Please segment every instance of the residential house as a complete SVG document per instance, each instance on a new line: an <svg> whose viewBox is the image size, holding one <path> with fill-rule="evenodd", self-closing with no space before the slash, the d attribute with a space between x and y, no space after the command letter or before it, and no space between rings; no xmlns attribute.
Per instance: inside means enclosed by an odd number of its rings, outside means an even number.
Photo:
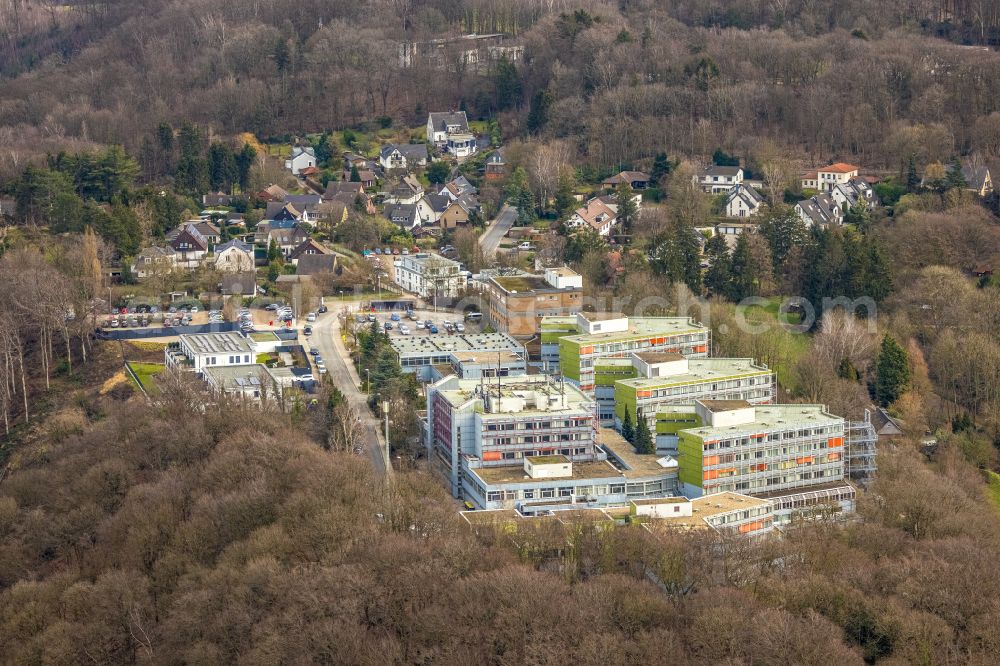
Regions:
<svg viewBox="0 0 1000 666"><path fill-rule="evenodd" d="M306 254L301 256L298 260L296 271L296 275L302 277L314 277L321 274L328 273L334 273L337 269L338 264L337 255L332 254Z"/></svg>
<svg viewBox="0 0 1000 666"><path fill-rule="evenodd" d="M845 213L859 201L863 201L870 207L877 205L878 201L874 190L868 182L862 178L853 178L845 183L839 183L831 190L830 195L841 208L842 212Z"/></svg>
<svg viewBox="0 0 1000 666"><path fill-rule="evenodd" d="M145 248L137 255L131 268L133 275L139 279L143 279L157 275L168 273L177 266L177 254L173 248L168 245L163 247L157 246Z"/></svg>
<svg viewBox="0 0 1000 666"><path fill-rule="evenodd" d="M197 268L208 251L209 243L197 229L195 224L188 223L184 225L168 243L176 251L177 265L186 268Z"/></svg>
<svg viewBox="0 0 1000 666"><path fill-rule="evenodd" d="M375 187L379 176L373 169L362 169L358 171L358 181L355 181L361 183L364 188L371 188ZM347 170L342 173L342 179L346 181L350 181L351 175L351 171Z"/></svg>
<svg viewBox="0 0 1000 666"><path fill-rule="evenodd" d="M984 165L979 165L975 166L969 162L962 165L962 174L968 190L975 192L979 197L984 197L992 193L993 189L991 175L988 167Z"/></svg>
<svg viewBox="0 0 1000 666"><path fill-rule="evenodd" d="M599 198L592 198L574 212L565 225L570 228L588 227L602 236L608 236L612 228L617 221L616 213L610 206Z"/></svg>
<svg viewBox="0 0 1000 666"><path fill-rule="evenodd" d="M284 202L291 205L302 214L301 221L314 224L317 217L316 211L323 200L322 196L317 194L291 195L285 197Z"/></svg>
<svg viewBox="0 0 1000 666"><path fill-rule="evenodd" d="M240 240L235 239L215 247L215 269L223 272L240 273L253 270L255 265L252 246Z"/></svg>
<svg viewBox="0 0 1000 666"><path fill-rule="evenodd" d="M458 135L469 134L470 130L466 114L463 110L456 112L431 112L428 117L427 124L427 142L439 145L446 145L450 135Z"/></svg>
<svg viewBox="0 0 1000 666"><path fill-rule="evenodd" d="M382 147L380 152L379 161L382 167L387 170L410 170L421 167L426 166L428 156L426 144L390 144Z"/></svg>
<svg viewBox="0 0 1000 666"><path fill-rule="evenodd" d="M468 133L449 133L445 145L445 151L460 160L469 157L478 151L478 142L474 134Z"/></svg>
<svg viewBox="0 0 1000 666"><path fill-rule="evenodd" d="M807 226L818 226L822 227L841 224L843 213L840 207L830 195L822 193L796 204L794 210Z"/></svg>
<svg viewBox="0 0 1000 666"><path fill-rule="evenodd" d="M760 210L764 202L763 198L754 188L741 184L730 190L725 206L726 216L732 218L751 217L757 214Z"/></svg>
<svg viewBox="0 0 1000 666"><path fill-rule="evenodd" d="M270 221L287 222L298 222L303 218L303 214L294 205L280 201L272 201L267 204L264 216L264 220Z"/></svg>
<svg viewBox="0 0 1000 666"><path fill-rule="evenodd" d="M255 271L251 270L232 273L224 275L219 286L220 291L223 296L236 296L248 298L255 298L258 294L258 290Z"/></svg>
<svg viewBox="0 0 1000 666"><path fill-rule="evenodd" d="M317 162L315 152L313 148L309 146L305 147L297 146L292 149L291 157L285 161L285 168L291 171L292 175L300 175L301 171L308 167L317 167Z"/></svg>
<svg viewBox="0 0 1000 666"><path fill-rule="evenodd" d="M425 298L434 296L455 297L465 286L465 280L459 263L434 254L418 253L400 257L400 263L395 272L395 282L405 290Z"/></svg>
<svg viewBox="0 0 1000 666"><path fill-rule="evenodd" d="M744 172L742 168L737 166L721 166L713 165L696 174L693 178L694 183L700 187L705 192L711 194L727 193L738 185L742 184L744 179Z"/></svg>
<svg viewBox="0 0 1000 666"><path fill-rule="evenodd" d="M622 183L627 184L633 189L644 189L649 186L650 176L645 173L637 171L623 171L602 181L602 185L606 188L614 189Z"/></svg>
<svg viewBox="0 0 1000 666"><path fill-rule="evenodd" d="M498 149L491 154L487 159L485 165L485 180L492 182L502 181L506 176L506 163L502 153L502 149Z"/></svg>
<svg viewBox="0 0 1000 666"><path fill-rule="evenodd" d="M424 195L416 205L418 214L423 224L437 224L445 212L452 204L452 200L446 194L438 194L430 193Z"/></svg>
<svg viewBox="0 0 1000 666"><path fill-rule="evenodd" d="M255 194L257 198L263 201L283 201L288 194L287 190L277 185L273 184Z"/></svg>
<svg viewBox="0 0 1000 666"><path fill-rule="evenodd" d="M349 205L342 201L336 200L325 201L315 209L317 223L322 223L328 225L332 228L346 221L348 217Z"/></svg>
<svg viewBox="0 0 1000 666"><path fill-rule="evenodd" d="M464 195L476 195L478 191L465 177L460 175L448 183L444 184L439 191L439 194L447 195L450 199L455 200Z"/></svg>
<svg viewBox="0 0 1000 666"><path fill-rule="evenodd" d="M424 189L422 185L415 176L409 174L392 184L386 195L385 202L388 204L415 204L424 196Z"/></svg>
<svg viewBox="0 0 1000 666"><path fill-rule="evenodd" d="M300 258L307 255L324 254L330 254L329 250L314 239L308 238L295 248L288 256L288 262L294 265L298 264Z"/></svg>
<svg viewBox="0 0 1000 666"><path fill-rule="evenodd" d="M274 228L269 230L267 240L267 247L270 247L270 243L273 241L287 261L292 251L309 238L309 234L300 226L295 226L290 228Z"/></svg>
<svg viewBox="0 0 1000 666"><path fill-rule="evenodd" d="M902 437L904 433L903 427L900 421L893 417L883 408L877 406L871 418L872 425L874 426L876 434L879 439L890 439Z"/></svg>
<svg viewBox="0 0 1000 666"><path fill-rule="evenodd" d="M198 232L203 237L210 247L217 243L221 240L221 231L216 225L204 219L192 219L185 223L180 225L165 236L168 241L172 240L188 225L193 225Z"/></svg>
<svg viewBox="0 0 1000 666"><path fill-rule="evenodd" d="M219 190L218 192L206 194L202 196L202 204L207 207L218 207L222 206L227 207L233 205L233 197Z"/></svg>
<svg viewBox="0 0 1000 666"><path fill-rule="evenodd" d="M859 167L839 162L805 173L801 180L802 189L810 189L830 193L837 184L845 184L850 180L858 177Z"/></svg>
<svg viewBox="0 0 1000 666"><path fill-rule="evenodd" d="M331 180L326 183L326 188L322 196L324 200L329 200L343 194L349 195L352 199L356 196L366 194L366 186L362 183L345 180L339 181Z"/></svg>
<svg viewBox="0 0 1000 666"><path fill-rule="evenodd" d="M463 197L451 202L441 216L439 220L439 224L442 229L452 229L468 223L472 212L479 206L477 202L475 207L471 203L475 200L470 197Z"/></svg>
<svg viewBox="0 0 1000 666"><path fill-rule="evenodd" d="M386 218L404 230L411 231L421 226L422 222L418 210L417 204L409 203L395 203L386 205L384 213Z"/></svg>
<svg viewBox="0 0 1000 666"><path fill-rule="evenodd" d="M254 244L266 247L269 241L269 234L272 229L290 229L296 227L298 223L295 219L283 219L281 220L264 220L259 223L255 229L253 240Z"/></svg>

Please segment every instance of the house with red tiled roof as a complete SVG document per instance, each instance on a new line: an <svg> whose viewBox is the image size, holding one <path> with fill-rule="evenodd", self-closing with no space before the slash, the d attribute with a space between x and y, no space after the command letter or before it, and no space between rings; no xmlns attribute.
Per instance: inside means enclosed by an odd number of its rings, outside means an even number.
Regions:
<svg viewBox="0 0 1000 666"><path fill-rule="evenodd" d="M566 222L566 226L570 228L589 227L602 236L607 236L617 221L617 214L611 207L600 198L595 197L587 201L582 207L578 208Z"/></svg>
<svg viewBox="0 0 1000 666"><path fill-rule="evenodd" d="M809 171L802 175L801 183L802 189L812 189L830 193L837 185L844 185L853 179L858 177L859 167L841 162L836 162L824 167Z"/></svg>

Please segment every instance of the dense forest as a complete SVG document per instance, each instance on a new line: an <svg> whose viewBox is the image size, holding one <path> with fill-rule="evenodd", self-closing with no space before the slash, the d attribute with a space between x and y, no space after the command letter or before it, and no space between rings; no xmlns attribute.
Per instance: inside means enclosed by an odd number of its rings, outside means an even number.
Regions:
<svg viewBox="0 0 1000 666"><path fill-rule="evenodd" d="M878 480L860 507L861 522L801 528L782 540L754 545L713 536L528 519L517 529L468 528L436 480L420 471L403 471L386 485L361 458L322 448L326 409L285 415L232 404L204 412L197 388L179 382L150 404L134 398L124 378L104 380L115 364L114 347L102 347L18 451L0 488L0 657L4 663L353 663L627 664L644 663L742 664L993 663L1000 646L1000 579L990 574L1000 540L997 516L983 499L980 477L955 442L944 442L931 465L909 446L883 452Z"/></svg>
<svg viewBox="0 0 1000 666"><path fill-rule="evenodd" d="M135 155L163 123L195 122L223 135L252 130L262 137L340 128L383 116L410 127L424 122L428 110L465 107L476 118L499 118L506 139L530 134L569 139L575 158L607 167L651 158L658 152L704 157L721 146L755 162L777 147L793 158L815 163L831 157L850 157L870 169L898 171L912 154L923 165L974 151L991 160L1000 150L999 59L977 43L992 44L997 33L994 3L977 2L693 2L428 2L389 0L362 4L319 0L297 2L35 3L11 0L0 6L0 48L5 78L0 89L0 173L16 172L27 159L91 144L121 143ZM524 49L522 58L470 65L458 53L443 49L438 59L418 59L402 67L399 45L470 32L503 32Z"/></svg>

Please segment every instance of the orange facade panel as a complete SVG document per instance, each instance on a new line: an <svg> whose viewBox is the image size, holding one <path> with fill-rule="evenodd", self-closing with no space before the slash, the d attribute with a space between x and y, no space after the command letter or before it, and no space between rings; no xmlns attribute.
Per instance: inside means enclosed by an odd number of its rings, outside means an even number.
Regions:
<svg viewBox="0 0 1000 666"><path fill-rule="evenodd" d="M828 443L828 448L833 448L842 447L844 443L843 437L838 437L836 438L829 438Z"/></svg>
<svg viewBox="0 0 1000 666"><path fill-rule="evenodd" d="M594 346L583 346L580 350L580 354L582 355L593 354L594 350Z"/></svg>
<svg viewBox="0 0 1000 666"><path fill-rule="evenodd" d="M484 451L482 457L483 461L494 461L501 460L502 456L500 452L490 451Z"/></svg>
<svg viewBox="0 0 1000 666"><path fill-rule="evenodd" d="M712 456L705 456L703 460L703 465L708 466L717 465L719 462L719 456L716 455Z"/></svg>
<svg viewBox="0 0 1000 666"><path fill-rule="evenodd" d="M718 478L719 473L715 470L707 470L703 472L703 480L713 480Z"/></svg>
<svg viewBox="0 0 1000 666"><path fill-rule="evenodd" d="M762 529L764 527L764 523L761 521L754 521L739 526L738 531L744 534Z"/></svg>
<svg viewBox="0 0 1000 666"><path fill-rule="evenodd" d="M640 390L636 392L637 398L647 398L652 397L653 393L651 390Z"/></svg>
<svg viewBox="0 0 1000 666"><path fill-rule="evenodd" d="M801 465L802 464L811 464L815 461L813 456L805 456L796 458L796 463Z"/></svg>

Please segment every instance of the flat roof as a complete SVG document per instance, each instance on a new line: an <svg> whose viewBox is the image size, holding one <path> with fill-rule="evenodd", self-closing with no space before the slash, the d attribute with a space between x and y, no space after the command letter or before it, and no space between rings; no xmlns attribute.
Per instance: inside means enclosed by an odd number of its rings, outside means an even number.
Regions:
<svg viewBox="0 0 1000 666"><path fill-rule="evenodd" d="M224 389L233 388L239 388L260 387L265 379L275 379L264 364L249 364L247 365L215 366L209 366L204 369L205 373L213 378L217 384L221 385Z"/></svg>
<svg viewBox="0 0 1000 666"><path fill-rule="evenodd" d="M579 276L579 273L566 266L563 266L555 268L549 268L545 271L550 271L556 274L561 277L570 277Z"/></svg>
<svg viewBox="0 0 1000 666"><path fill-rule="evenodd" d="M679 353L669 352L639 352L634 355L648 364L657 364L684 360L686 357Z"/></svg>
<svg viewBox="0 0 1000 666"><path fill-rule="evenodd" d="M570 462L569 458L563 455L553 454L555 455L548 455L530 456L525 459L529 460L532 464L548 465L546 464L562 464Z"/></svg>
<svg viewBox="0 0 1000 666"><path fill-rule="evenodd" d="M580 312L579 315L589 322L595 322L622 319L627 318L625 314L618 312Z"/></svg>
<svg viewBox="0 0 1000 666"><path fill-rule="evenodd" d="M706 439L725 438L735 434L750 433L772 430L785 430L802 426L825 425L837 422L843 423L843 418L829 414L824 405L796 404L784 404L782 405L754 405L755 417L753 421L730 426L715 427L707 426L685 429L681 431Z"/></svg>
<svg viewBox="0 0 1000 666"><path fill-rule="evenodd" d="M753 359L745 358L689 358L687 372L650 378L643 377L618 380L617 382L639 390L650 389L742 376L762 375L773 374L771 370L756 364Z"/></svg>
<svg viewBox="0 0 1000 666"><path fill-rule="evenodd" d="M741 409L745 409L751 407L750 403L745 400L730 400L708 399L698 401L712 412L718 412L733 411Z"/></svg>
<svg viewBox="0 0 1000 666"><path fill-rule="evenodd" d="M629 468L621 471L626 478L643 478L677 472L677 468L667 468L660 465L658 461L660 457L655 454L636 454L634 447L617 432L611 428L600 428L597 437L597 443L604 447L611 454Z"/></svg>
<svg viewBox="0 0 1000 666"><path fill-rule="evenodd" d="M839 479L821 484L817 484L785 489L762 493L757 493L757 497L764 499L771 500L779 499L785 497L815 492L824 492L832 490L843 489L855 492L855 487L843 479Z"/></svg>
<svg viewBox="0 0 1000 666"><path fill-rule="evenodd" d="M472 333L452 335L443 334L424 336L397 336L390 338L390 343L394 350L401 356L431 354L437 355L452 352L486 352L507 351L524 353L523 345L507 333Z"/></svg>
<svg viewBox="0 0 1000 666"><path fill-rule="evenodd" d="M707 332L708 328L699 324L695 324L689 317L629 317L627 330L602 333L569 335L560 339L581 345L612 341L626 340L660 334L665 335L674 335L688 333Z"/></svg>
<svg viewBox="0 0 1000 666"><path fill-rule="evenodd" d="M460 363L476 363L486 365L495 365L498 361L502 364L506 364L520 362L524 362L522 356L512 351L504 350L494 352L476 351L465 351L453 353L455 360Z"/></svg>
<svg viewBox="0 0 1000 666"><path fill-rule="evenodd" d="M544 277L532 275L518 275L516 276L496 276L491 278L492 281L505 291L509 293L524 293L541 290L556 290L556 288L544 279Z"/></svg>
<svg viewBox="0 0 1000 666"><path fill-rule="evenodd" d="M196 353L202 354L215 353L238 353L251 351L249 343L241 334L234 332L221 332L219 333L183 334L179 336L179 340L187 344Z"/></svg>
<svg viewBox="0 0 1000 666"><path fill-rule="evenodd" d="M648 525L675 528L701 529L710 527L705 521L714 516L740 510L746 510L770 505L770 501L728 491L703 496L692 500L692 516L686 516L668 517L651 521Z"/></svg>
<svg viewBox="0 0 1000 666"><path fill-rule="evenodd" d="M590 462L573 462L572 475L548 479L531 478L520 466L510 466L470 468L469 471L479 477L485 484L490 485L521 483L536 484L543 483L556 484L571 480L623 480L627 477L609 462L605 461L592 461Z"/></svg>
<svg viewBox="0 0 1000 666"><path fill-rule="evenodd" d="M548 392L550 394L560 394L566 397L566 406L540 410L532 403L526 400L525 408L516 412L481 412L483 419L509 416L513 414L524 415L544 414L559 415L576 414L581 416L592 414L591 405L593 401L569 382L557 380L547 375L538 374L499 378L499 389L504 397L515 397L520 393ZM450 386L438 388L438 393L454 407L459 407L474 399L481 399L481 391L486 391L488 395L496 395L498 388L497 377L482 379L449 380Z"/></svg>

